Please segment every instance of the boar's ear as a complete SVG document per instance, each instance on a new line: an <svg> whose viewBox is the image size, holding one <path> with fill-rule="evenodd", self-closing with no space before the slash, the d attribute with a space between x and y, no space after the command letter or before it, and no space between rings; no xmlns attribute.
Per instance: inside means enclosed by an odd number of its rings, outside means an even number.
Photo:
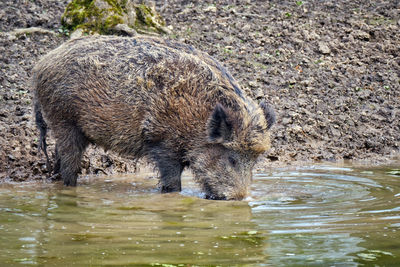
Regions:
<svg viewBox="0 0 400 267"><path fill-rule="evenodd" d="M260 106L262 109L264 113L264 115L267 121L267 129L269 130L275 122L276 120L275 112L271 106L264 100L262 102L261 100Z"/></svg>
<svg viewBox="0 0 400 267"><path fill-rule="evenodd" d="M221 143L230 139L232 134L232 123L228 120L228 115L225 109L222 105L218 103L215 107L208 121L208 123L207 127L209 140L212 142Z"/></svg>

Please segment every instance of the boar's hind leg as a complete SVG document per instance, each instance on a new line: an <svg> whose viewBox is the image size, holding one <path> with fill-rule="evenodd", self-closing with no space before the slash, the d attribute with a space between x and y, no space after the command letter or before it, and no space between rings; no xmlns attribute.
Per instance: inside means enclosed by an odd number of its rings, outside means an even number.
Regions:
<svg viewBox="0 0 400 267"><path fill-rule="evenodd" d="M55 132L56 132L56 166L59 161L59 169L60 173L65 185L70 186L76 186L78 173L80 170L80 166L83 152L89 143L87 139L81 131L75 126L66 126L64 124L62 128L57 128Z"/></svg>
<svg viewBox="0 0 400 267"><path fill-rule="evenodd" d="M56 143L55 150L54 162L53 173L53 177L59 179L57 178L61 178L61 176L56 174L60 174L60 168L61 162L58 150L58 146Z"/></svg>
<svg viewBox="0 0 400 267"><path fill-rule="evenodd" d="M181 175L184 168L184 164L182 164L179 160L175 159L173 154L162 149L153 149L151 155L160 173L161 192L164 193L174 192L181 191Z"/></svg>

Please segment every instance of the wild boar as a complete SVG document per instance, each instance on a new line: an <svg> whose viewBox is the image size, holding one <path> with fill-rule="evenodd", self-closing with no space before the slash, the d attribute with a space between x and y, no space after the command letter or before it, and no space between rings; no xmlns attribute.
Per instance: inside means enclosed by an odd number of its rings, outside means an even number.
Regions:
<svg viewBox="0 0 400 267"><path fill-rule="evenodd" d="M40 144L46 155L46 132L49 127L56 141L55 165L54 172L60 173L65 185L76 186L83 151L91 143L116 152L136 158L145 157L154 162L159 171L161 192L181 191L181 173L185 167L190 167L197 181L209 199L240 200L247 195L252 178L252 169L258 156L270 147L269 130L275 120L274 110L263 100L259 106L244 93L229 72L214 58L188 45L169 40L150 37L93 36L70 40L43 57L33 70L34 101L37 125L41 133Z"/></svg>

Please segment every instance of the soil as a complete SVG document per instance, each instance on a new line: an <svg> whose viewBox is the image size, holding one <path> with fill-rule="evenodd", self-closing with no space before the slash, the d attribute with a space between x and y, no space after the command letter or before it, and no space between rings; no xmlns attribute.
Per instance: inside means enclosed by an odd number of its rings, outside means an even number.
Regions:
<svg viewBox="0 0 400 267"><path fill-rule="evenodd" d="M272 149L259 160L259 169L283 165L309 163L317 161L336 161L349 160L371 164L387 163L400 155L400 2L391 0L373 1L260 1L200 1L156 1L157 9L173 29L169 38L177 39L205 51L225 64L246 92L256 99L266 98L275 108L277 115L277 122L272 129ZM38 152L38 132L35 127L32 111L32 91L29 83L30 71L39 58L68 39L62 32L60 19L68 1L50 0L2 0L0 7L0 180L42 179L48 172L44 156ZM137 164L91 146L83 161L83 174L101 173L132 172ZM24 34L15 29L35 27ZM54 149L54 140L50 139L50 150Z"/></svg>

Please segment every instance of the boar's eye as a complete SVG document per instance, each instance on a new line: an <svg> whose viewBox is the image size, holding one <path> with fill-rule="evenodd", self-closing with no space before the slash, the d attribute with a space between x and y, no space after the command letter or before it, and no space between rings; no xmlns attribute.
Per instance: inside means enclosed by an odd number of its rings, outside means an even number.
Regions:
<svg viewBox="0 0 400 267"><path fill-rule="evenodd" d="M232 167L235 167L237 163L236 159L234 159L231 155L230 157L229 155L228 160Z"/></svg>

